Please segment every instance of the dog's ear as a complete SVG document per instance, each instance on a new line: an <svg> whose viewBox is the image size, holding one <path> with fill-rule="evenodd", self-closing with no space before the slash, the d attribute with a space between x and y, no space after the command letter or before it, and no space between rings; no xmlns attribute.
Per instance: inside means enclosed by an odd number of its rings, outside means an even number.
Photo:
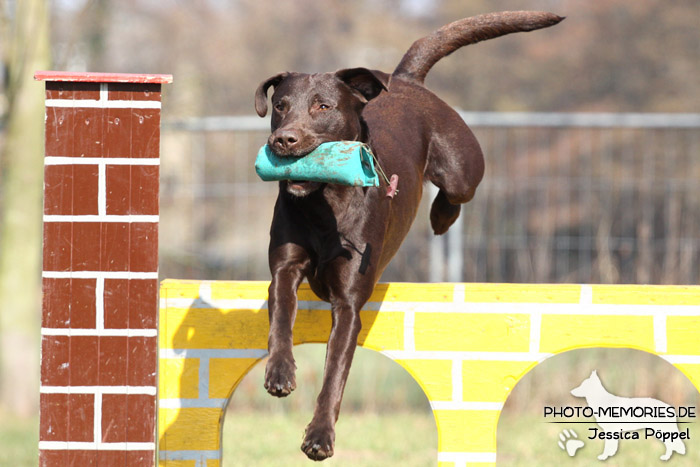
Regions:
<svg viewBox="0 0 700 467"><path fill-rule="evenodd" d="M370 100L378 96L382 90L387 90L389 78L389 75L377 70L371 70L364 68L352 68L336 71L336 76L353 90L356 91L365 102Z"/></svg>
<svg viewBox="0 0 700 467"><path fill-rule="evenodd" d="M271 77L261 82L255 92L255 108L257 113L260 117L264 117L267 113L267 92L270 86L277 86L285 79L289 76L290 72L282 72Z"/></svg>

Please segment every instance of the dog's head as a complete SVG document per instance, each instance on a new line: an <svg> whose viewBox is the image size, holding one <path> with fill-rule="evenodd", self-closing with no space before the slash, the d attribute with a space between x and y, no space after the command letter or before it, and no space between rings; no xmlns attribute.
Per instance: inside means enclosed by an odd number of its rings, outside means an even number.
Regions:
<svg viewBox="0 0 700 467"><path fill-rule="evenodd" d="M364 136L361 114L366 103L380 94L381 91L387 89L388 76L383 73L362 68L339 70L334 73L308 74L285 72L273 76L261 82L255 93L255 108L259 116L264 117L268 112L267 95L269 87L275 88L272 97L271 134L268 139L268 145L278 156L303 157L325 142L361 140ZM319 188L321 183L295 181L291 183L287 182L287 191L297 196L305 196Z"/></svg>
<svg viewBox="0 0 700 467"><path fill-rule="evenodd" d="M593 370L590 376L586 379L577 387L571 390L571 394L576 397L585 397L593 393L597 393L597 390L603 386L597 374L597 370Z"/></svg>

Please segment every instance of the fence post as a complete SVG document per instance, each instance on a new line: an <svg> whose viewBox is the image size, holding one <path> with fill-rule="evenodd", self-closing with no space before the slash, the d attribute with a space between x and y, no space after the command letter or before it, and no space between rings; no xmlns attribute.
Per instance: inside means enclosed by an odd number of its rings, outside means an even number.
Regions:
<svg viewBox="0 0 700 467"><path fill-rule="evenodd" d="M154 466L155 459L156 370L157 366L158 208L161 84L172 82L172 76L49 72L36 72L35 79L46 81L46 116L45 153L42 342L39 449L41 466L99 465Z"/></svg>

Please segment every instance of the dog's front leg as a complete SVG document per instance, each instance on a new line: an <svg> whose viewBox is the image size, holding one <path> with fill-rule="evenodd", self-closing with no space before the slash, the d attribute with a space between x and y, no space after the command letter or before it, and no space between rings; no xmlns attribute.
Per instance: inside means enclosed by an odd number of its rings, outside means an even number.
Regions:
<svg viewBox="0 0 700 467"><path fill-rule="evenodd" d="M313 418L307 428L301 448L310 459L317 460L322 460L333 455L335 436L334 426L337 421L345 385L349 372L361 328L361 324L359 312L362 304L355 306L349 305L345 302L337 303L332 302L332 315L333 321L332 328L328 343L322 388L317 400Z"/></svg>
<svg viewBox="0 0 700 467"><path fill-rule="evenodd" d="M293 356L293 335L292 331L297 310L297 290L304 276L304 272L309 263L308 258L303 249L294 245L288 244L275 250L271 255L271 263L272 280L269 287L268 302L269 321L270 325L268 343L269 358L266 366L264 387L271 394L278 397L284 397L288 395L296 388L295 373L296 367Z"/></svg>

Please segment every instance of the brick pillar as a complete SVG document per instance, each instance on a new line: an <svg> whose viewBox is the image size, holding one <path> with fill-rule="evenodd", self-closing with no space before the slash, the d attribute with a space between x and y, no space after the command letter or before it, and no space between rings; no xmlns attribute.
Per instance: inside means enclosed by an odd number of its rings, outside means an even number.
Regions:
<svg viewBox="0 0 700 467"><path fill-rule="evenodd" d="M170 75L121 75L38 72L34 78L46 81L46 107L41 388L40 401L40 466L154 466L155 459L156 370L157 366L158 208L161 84L173 81Z"/></svg>

